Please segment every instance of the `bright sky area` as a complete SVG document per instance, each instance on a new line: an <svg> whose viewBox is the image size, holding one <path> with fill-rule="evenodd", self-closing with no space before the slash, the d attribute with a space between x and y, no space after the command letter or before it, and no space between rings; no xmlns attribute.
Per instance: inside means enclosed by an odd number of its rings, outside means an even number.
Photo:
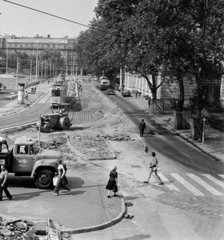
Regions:
<svg viewBox="0 0 224 240"><path fill-rule="evenodd" d="M42 36L46 36L49 34L52 38L57 37L59 38L68 35L68 37L77 37L81 31L85 31L89 28L55 18L50 16L17 6L13 4L0 0L0 34L3 35L7 34L10 35L14 34L19 37L25 36L29 37L33 37L37 35ZM77 22L87 25L95 16L94 8L97 6L98 0L9 0L12 2L16 3L40 10L55 15Z"/></svg>

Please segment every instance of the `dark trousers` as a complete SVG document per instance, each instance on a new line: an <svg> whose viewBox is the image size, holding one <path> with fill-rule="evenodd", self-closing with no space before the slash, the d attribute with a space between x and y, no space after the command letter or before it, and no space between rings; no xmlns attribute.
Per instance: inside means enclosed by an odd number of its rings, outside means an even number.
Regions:
<svg viewBox="0 0 224 240"><path fill-rule="evenodd" d="M144 131L144 129L140 129L140 136L143 137Z"/></svg>
<svg viewBox="0 0 224 240"><path fill-rule="evenodd" d="M55 193L59 193L59 191L60 187L69 191L70 189L62 183L62 179L61 176L58 180L57 185L55 187L54 191Z"/></svg>
<svg viewBox="0 0 224 240"><path fill-rule="evenodd" d="M3 179L0 179L0 202L2 199L3 191L3 189L8 199L11 199L12 197L7 188L8 187L7 184L8 184L7 181L5 183L3 187L1 186L3 182Z"/></svg>

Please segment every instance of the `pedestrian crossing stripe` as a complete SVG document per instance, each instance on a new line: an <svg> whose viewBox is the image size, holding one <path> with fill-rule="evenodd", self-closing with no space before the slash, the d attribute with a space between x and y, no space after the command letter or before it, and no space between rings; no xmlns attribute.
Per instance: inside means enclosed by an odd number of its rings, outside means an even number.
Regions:
<svg viewBox="0 0 224 240"><path fill-rule="evenodd" d="M224 178L224 174L217 174L221 177Z"/></svg>
<svg viewBox="0 0 224 240"><path fill-rule="evenodd" d="M196 182L200 185L206 190L212 194L216 196L223 196L224 194L220 192L213 187L211 186L199 177L194 174L189 174L186 174L187 176ZM190 183L182 177L177 173L168 173L179 182L192 193L197 196L203 196L205 195ZM165 186L171 190L178 191L180 191L180 189L170 182L170 180L160 173L159 175ZM222 188L224 188L224 182L221 181L209 174L202 174L202 175L214 183ZM224 178L224 174L219 174L217 175L223 178Z"/></svg>
<svg viewBox="0 0 224 240"><path fill-rule="evenodd" d="M198 190L192 185L178 174L174 173L171 173L172 178L173 177L181 183L185 187L195 195L198 196L203 196L205 195Z"/></svg>
<svg viewBox="0 0 224 240"><path fill-rule="evenodd" d="M214 195L218 196L223 195L223 194L218 191L214 188L208 184L200 178L193 174L187 174L190 178L194 180L199 184L204 187L204 188L210 192Z"/></svg>
<svg viewBox="0 0 224 240"><path fill-rule="evenodd" d="M214 177L209 174L201 174L204 176L215 183L216 184L223 188L224 188L224 183L218 180Z"/></svg>
<svg viewBox="0 0 224 240"><path fill-rule="evenodd" d="M159 175L161 179L164 183L166 186L167 187L171 190L180 191L177 187L168 180L163 174L159 174Z"/></svg>

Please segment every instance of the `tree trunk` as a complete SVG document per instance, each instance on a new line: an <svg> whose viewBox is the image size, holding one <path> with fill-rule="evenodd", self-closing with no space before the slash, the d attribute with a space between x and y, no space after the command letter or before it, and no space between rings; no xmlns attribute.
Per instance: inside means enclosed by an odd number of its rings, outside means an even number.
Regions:
<svg viewBox="0 0 224 240"><path fill-rule="evenodd" d="M156 84L157 84L156 80L156 76L154 75L152 75L152 88L151 86L152 98L153 100L157 99L157 89Z"/></svg>
<svg viewBox="0 0 224 240"><path fill-rule="evenodd" d="M184 96L185 98L184 93L184 84L182 75L180 75L178 76L179 90L180 92L178 104L179 105L179 109L182 113L183 110L184 102Z"/></svg>

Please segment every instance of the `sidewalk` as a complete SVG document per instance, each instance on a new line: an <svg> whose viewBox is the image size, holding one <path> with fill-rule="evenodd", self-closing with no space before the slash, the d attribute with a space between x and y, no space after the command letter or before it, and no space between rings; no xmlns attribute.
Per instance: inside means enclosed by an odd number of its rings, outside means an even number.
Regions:
<svg viewBox="0 0 224 240"><path fill-rule="evenodd" d="M0 116L7 112L12 110L21 106L22 105L18 103L18 98L16 98L16 99L8 101L8 103L4 104L6 105L0 107ZM36 85L36 93L41 92L45 93L46 94L49 90L50 85L51 87L52 81L51 84L48 84L47 82L43 83L40 83ZM41 100L39 98L34 104L29 107L31 107L39 101ZM27 88L26 91L29 91L29 88ZM31 94L29 95L33 95L35 94ZM24 110L26 110L25 108Z"/></svg>
<svg viewBox="0 0 224 240"><path fill-rule="evenodd" d="M224 132L222 132L211 127L210 125L206 124L205 135L205 141L203 145L201 142L196 141L191 138L191 131L190 129L182 130L175 130L174 125L174 117L172 113L172 111L167 111L166 110L164 114L152 114L149 109L148 104L145 98L140 97L136 98L132 95L132 97L126 97L126 101L127 100L136 105L141 109L145 111L148 114L152 115L158 124L160 124L162 128L163 128L177 134L182 138L186 140L199 149L205 153L216 159L218 161L223 161L224 163ZM118 91L117 94L121 94Z"/></svg>

